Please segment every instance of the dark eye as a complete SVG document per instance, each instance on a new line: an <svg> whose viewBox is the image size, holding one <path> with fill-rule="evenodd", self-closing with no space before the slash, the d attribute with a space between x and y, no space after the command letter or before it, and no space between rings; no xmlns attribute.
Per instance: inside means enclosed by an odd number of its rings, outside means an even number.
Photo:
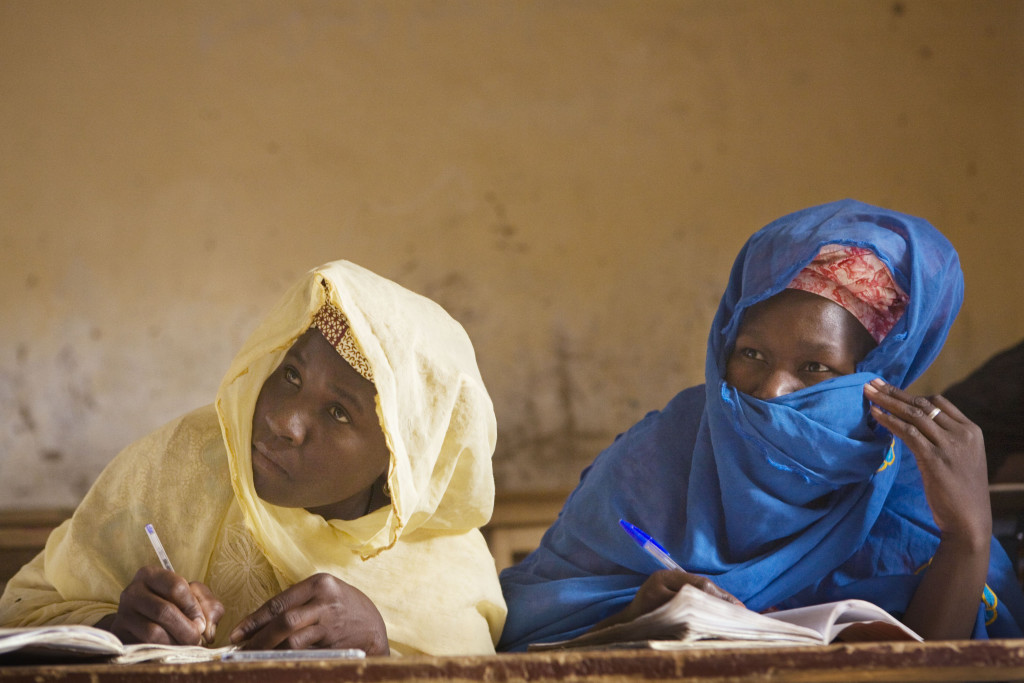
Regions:
<svg viewBox="0 0 1024 683"><path fill-rule="evenodd" d="M289 383L294 385L299 386L301 382L301 378L298 372L294 368L290 366L286 366L284 369L283 374L284 379Z"/></svg>
<svg viewBox="0 0 1024 683"><path fill-rule="evenodd" d="M811 362L806 365L806 371L813 373L828 373L832 372L832 368L822 363L818 362Z"/></svg>
<svg viewBox="0 0 1024 683"><path fill-rule="evenodd" d="M742 357L753 360L760 360L764 358L761 353L755 349L751 348L741 348L738 352Z"/></svg>
<svg viewBox="0 0 1024 683"><path fill-rule="evenodd" d="M331 418L340 423L349 423L350 419L348 415L340 405L332 405L328 410Z"/></svg>

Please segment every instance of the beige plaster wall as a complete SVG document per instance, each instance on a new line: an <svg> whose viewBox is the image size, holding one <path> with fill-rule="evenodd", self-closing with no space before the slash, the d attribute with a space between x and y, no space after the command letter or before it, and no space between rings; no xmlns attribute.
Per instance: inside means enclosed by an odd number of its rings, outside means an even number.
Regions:
<svg viewBox="0 0 1024 683"><path fill-rule="evenodd" d="M503 490L565 488L610 438L684 387L701 381L706 331L733 257L750 232L783 213L846 195L928 217L959 246L968 282L966 307L940 360L918 387L938 389L1024 335L1021 311L1024 196L1024 4L1018 0L714 0L516 1L2 0L0 15L0 507L73 505L118 448L181 413L210 401L234 350L285 285L318 262L347 257L440 301L472 335L499 416L498 484Z"/></svg>

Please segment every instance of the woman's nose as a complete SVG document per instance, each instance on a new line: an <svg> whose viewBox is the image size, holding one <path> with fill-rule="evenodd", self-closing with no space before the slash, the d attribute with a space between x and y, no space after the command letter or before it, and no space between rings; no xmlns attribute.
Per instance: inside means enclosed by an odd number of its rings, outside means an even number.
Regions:
<svg viewBox="0 0 1024 683"><path fill-rule="evenodd" d="M754 396L762 400L766 400L789 394L794 392L801 388L799 380L790 373L781 371L774 371L765 376Z"/></svg>
<svg viewBox="0 0 1024 683"><path fill-rule="evenodd" d="M307 425L300 410L287 406L279 406L277 410L267 411L267 423L274 435L288 441L294 445L300 444L304 441L307 430Z"/></svg>

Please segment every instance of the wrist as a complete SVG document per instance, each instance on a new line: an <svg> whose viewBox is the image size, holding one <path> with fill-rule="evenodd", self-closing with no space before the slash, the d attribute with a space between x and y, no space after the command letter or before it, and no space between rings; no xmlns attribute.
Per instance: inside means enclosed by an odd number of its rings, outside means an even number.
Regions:
<svg viewBox="0 0 1024 683"><path fill-rule="evenodd" d="M990 551L991 539L991 525L987 530L981 529L970 532L941 532L939 548L936 553L943 552L948 552L958 557L971 556L983 556L987 559Z"/></svg>

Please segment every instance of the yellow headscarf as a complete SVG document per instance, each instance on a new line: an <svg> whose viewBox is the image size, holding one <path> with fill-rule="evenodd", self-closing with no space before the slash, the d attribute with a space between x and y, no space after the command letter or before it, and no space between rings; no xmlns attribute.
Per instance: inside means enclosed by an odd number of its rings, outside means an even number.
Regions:
<svg viewBox="0 0 1024 683"><path fill-rule="evenodd" d="M449 637L440 634L462 629L452 603L470 587L477 587L479 603L473 607L485 615L496 638L505 609L495 581L493 562L475 529L489 521L494 493L491 462L497 430L492 405L481 378L471 343L463 328L436 303L351 263L339 260L312 271L304 280L292 287L243 346L222 383L216 405L227 447L233 489L255 539L276 570L293 583L317 571L345 570L342 577L368 594L384 615L391 638L406 642ZM316 314L326 302L344 313L360 351L370 366L377 392L377 412L391 456L387 478L392 504L354 521L325 520L300 508L280 508L261 501L253 488L251 464L251 421L259 390L297 338L310 327ZM447 648L439 643L422 649L429 652ZM439 630L437 620L453 622ZM402 614L389 620L387 610Z"/></svg>

